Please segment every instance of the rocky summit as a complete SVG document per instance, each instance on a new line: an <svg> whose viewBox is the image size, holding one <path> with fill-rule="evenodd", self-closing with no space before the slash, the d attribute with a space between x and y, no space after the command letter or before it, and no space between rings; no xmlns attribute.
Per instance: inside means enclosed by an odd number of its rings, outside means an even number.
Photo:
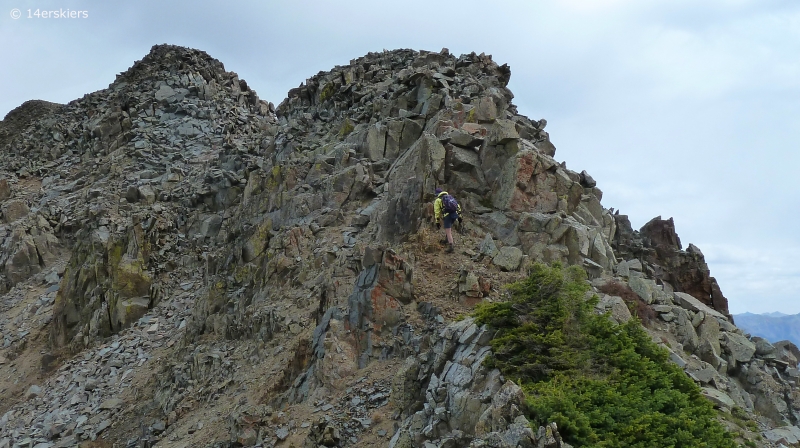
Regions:
<svg viewBox="0 0 800 448"><path fill-rule="evenodd" d="M735 326L723 294L697 246L683 247L672 219L655 218L636 231L626 216L605 207L596 181L585 171L575 172L558 160L543 121L519 115L507 85L512 71L487 55L401 50L372 53L306 79L277 106L260 98L243 80L203 51L159 44L106 88L64 105L30 100L9 113L0 125L0 447L340 447L351 446L428 447L566 447L555 424L533 428L522 411L526 401L520 386L485 363L495 331L467 317L478 302L504 300L506 284L523 277L533 261L583 266L599 299L597 310L622 323L636 316L721 413L723 421L751 446L795 446L800 438L799 348L750 336ZM454 254L446 254L433 221L434 191L439 186L455 196L464 209L464 224L456 225ZM739 427L723 415L751 415L750 424Z"/></svg>

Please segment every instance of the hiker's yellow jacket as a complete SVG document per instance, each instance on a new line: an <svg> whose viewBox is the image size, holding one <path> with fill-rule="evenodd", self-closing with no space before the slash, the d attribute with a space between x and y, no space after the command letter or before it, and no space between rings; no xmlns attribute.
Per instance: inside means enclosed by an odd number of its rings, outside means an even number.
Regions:
<svg viewBox="0 0 800 448"><path fill-rule="evenodd" d="M437 197L434 202L434 213L435 223L442 219L450 213L445 212L443 208L443 203L442 198L449 193L443 190ZM462 211L461 206L459 203L457 213L460 217Z"/></svg>

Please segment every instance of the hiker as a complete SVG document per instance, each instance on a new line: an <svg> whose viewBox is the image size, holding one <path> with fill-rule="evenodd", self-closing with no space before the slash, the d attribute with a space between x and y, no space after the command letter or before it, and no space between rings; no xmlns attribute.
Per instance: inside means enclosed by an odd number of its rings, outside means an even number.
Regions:
<svg viewBox="0 0 800 448"><path fill-rule="evenodd" d="M461 207L454 198L445 191L440 188L435 189L436 198L434 202L434 218L436 223L437 229L441 228L442 222L444 225L446 238L440 242L448 244L447 253L452 253L454 250L454 243L451 229L454 222L457 220L463 225L463 219L461 216Z"/></svg>

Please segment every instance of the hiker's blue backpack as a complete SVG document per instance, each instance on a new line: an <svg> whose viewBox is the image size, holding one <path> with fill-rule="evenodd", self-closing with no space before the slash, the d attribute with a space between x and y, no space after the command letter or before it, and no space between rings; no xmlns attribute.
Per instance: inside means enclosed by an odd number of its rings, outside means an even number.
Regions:
<svg viewBox="0 0 800 448"><path fill-rule="evenodd" d="M455 198L449 194L445 194L442 199L443 209L447 214L454 213L458 211L458 204Z"/></svg>

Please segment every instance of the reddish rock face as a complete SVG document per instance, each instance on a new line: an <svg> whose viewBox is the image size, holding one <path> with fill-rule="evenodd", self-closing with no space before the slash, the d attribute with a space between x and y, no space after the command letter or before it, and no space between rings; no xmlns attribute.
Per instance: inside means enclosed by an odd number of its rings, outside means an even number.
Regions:
<svg viewBox="0 0 800 448"><path fill-rule="evenodd" d="M579 183L572 180L564 171L559 169L552 159L542 155L535 150L526 148L518 151L511 160L505 163L503 172L496 181L496 189L492 197L493 203L498 209L520 212L532 212L551 213L561 210L571 214L580 202L583 188Z"/></svg>
<svg viewBox="0 0 800 448"><path fill-rule="evenodd" d="M384 326L393 327L402 320L402 307L398 300L391 296L386 294L386 290L379 284L372 289L370 296L372 308L372 328L376 333L380 333Z"/></svg>
<svg viewBox="0 0 800 448"><path fill-rule="evenodd" d="M403 321L403 305L408 305L413 301L412 276L412 268L406 260L391 250L367 248L362 261L365 267L356 282L356 286L348 301L349 315L344 328L349 331L352 338L351 342L363 361L362 366L366 365L372 353L372 347L378 345L385 334L390 334L392 329Z"/></svg>
<svg viewBox="0 0 800 448"><path fill-rule="evenodd" d="M614 241L615 249L622 256L638 258L652 266L654 278L672 286L675 291L688 293L710 307L730 317L727 300L722 293L717 281L711 275L702 253L697 247L691 244L686 250L682 250L681 242L675 230L675 225L672 218L663 221L660 216L651 220L637 232L630 230L630 223L625 215L616 215L615 218L619 229Z"/></svg>
<svg viewBox="0 0 800 448"><path fill-rule="evenodd" d="M659 216L651 220L640 229L640 234L645 240L647 245L655 250L659 258L666 259L674 255L674 252L682 250L680 239L676 233L673 219L663 220Z"/></svg>

